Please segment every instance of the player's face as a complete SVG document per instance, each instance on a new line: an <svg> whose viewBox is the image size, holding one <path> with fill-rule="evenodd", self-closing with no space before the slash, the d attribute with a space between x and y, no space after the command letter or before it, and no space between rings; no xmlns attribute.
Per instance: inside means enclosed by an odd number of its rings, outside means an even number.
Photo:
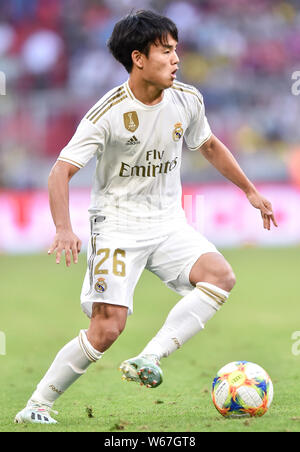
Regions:
<svg viewBox="0 0 300 452"><path fill-rule="evenodd" d="M159 42L151 45L148 56L143 59L143 76L144 80L154 85L159 89L165 89L171 87L176 77L176 72L178 68L179 59L176 50L177 42L169 34L167 43L164 45Z"/></svg>

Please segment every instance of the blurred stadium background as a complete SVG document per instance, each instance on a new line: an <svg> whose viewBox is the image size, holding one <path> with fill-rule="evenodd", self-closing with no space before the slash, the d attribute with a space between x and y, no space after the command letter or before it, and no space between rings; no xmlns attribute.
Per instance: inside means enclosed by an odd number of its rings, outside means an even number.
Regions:
<svg viewBox="0 0 300 452"><path fill-rule="evenodd" d="M229 303L200 337L195 337L180 351L164 363L165 383L153 393L122 385L116 367L123 359L136 355L154 334L179 296L157 282L149 272L144 272L135 293L135 315L128 321L130 325L98 366L58 401L60 431L143 431L299 431L299 340L293 344L299 337L299 302L300 180L300 0L0 0L0 244L1 300L0 355L7 355L1 373L0 415L0 431L29 431L28 426L14 426L12 421L59 349L83 327L82 312L74 302L78 301L85 264L84 255L70 273L63 263L58 268L46 253L55 232L48 205L47 177L61 149L70 139L84 113L109 89L124 82L128 75L106 50L106 43L116 21L133 8L151 8L172 18L179 27L180 81L195 85L203 93L208 118L214 132L231 150L247 174L273 203L279 227L265 232L258 212L249 205L242 192L226 181L199 154L184 150L182 171L184 208L190 222L221 248L236 272L238 283ZM275 398L269 414L256 421L238 423L217 418L208 389L218 368L235 359L244 359L258 363L269 371L275 385ZM87 210L94 164L93 160L71 180L71 213L74 230L86 245L89 233ZM93 407L93 419L87 416L87 407ZM251 244L253 249L240 249Z"/></svg>
<svg viewBox="0 0 300 452"><path fill-rule="evenodd" d="M189 220L219 246L256 245L292 245L300 243L300 97L294 88L293 74L300 70L300 6L298 0L145 0L137 2L129 0L10 0L0 3L0 69L6 80L5 93L3 86L0 98L0 252L32 252L46 249L51 242L54 231L47 201L47 180L49 172L63 146L69 141L83 115L106 91L126 80L127 74L108 52L106 42L117 20L132 9L151 8L170 17L177 23L180 35L179 56L181 60L179 80L194 85L203 93L208 118L214 132L231 150L247 174L272 201L280 228L270 232L264 231L256 211L249 206L242 193L224 180L198 153L184 152L182 175L184 186L184 204ZM71 210L75 231L85 240L88 236L87 211L89 200L89 190L94 166L91 162L72 179Z"/></svg>

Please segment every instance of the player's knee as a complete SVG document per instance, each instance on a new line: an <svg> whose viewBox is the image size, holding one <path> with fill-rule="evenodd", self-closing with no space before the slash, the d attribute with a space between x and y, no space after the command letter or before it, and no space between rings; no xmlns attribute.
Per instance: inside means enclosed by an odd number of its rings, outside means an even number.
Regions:
<svg viewBox="0 0 300 452"><path fill-rule="evenodd" d="M234 273L230 265L227 261L223 261L221 265L217 266L213 272L212 278L213 276L215 279L215 285L228 292L230 292L233 288L234 287L236 282L236 278Z"/></svg>
<svg viewBox="0 0 300 452"><path fill-rule="evenodd" d="M116 323L111 323L104 326L102 326L102 331L101 335L105 337L106 341L109 343L113 343L119 337L122 332L124 328L121 327L120 324Z"/></svg>
<svg viewBox="0 0 300 452"><path fill-rule="evenodd" d="M88 332L88 336L93 346L100 351L104 351L112 345L122 332L125 327L127 316L127 308L94 303L90 326Z"/></svg>
<svg viewBox="0 0 300 452"><path fill-rule="evenodd" d="M228 270L223 276L221 282L221 288L226 291L229 292L233 289L236 283L236 278L234 273L232 269L228 269Z"/></svg>
<svg viewBox="0 0 300 452"><path fill-rule="evenodd" d="M102 352L106 351L117 339L123 331L124 327L121 323L117 322L111 322L108 320L100 322L92 321L88 333L88 337L92 345L98 350Z"/></svg>
<svg viewBox="0 0 300 452"><path fill-rule="evenodd" d="M216 262L216 265L212 266L212 265L202 268L201 267L192 269L190 275L190 279L191 283L195 285L196 283L201 281L210 283L216 286L225 291L230 292L234 287L236 282L236 278L234 273L229 263L225 261L220 262Z"/></svg>
<svg viewBox="0 0 300 452"><path fill-rule="evenodd" d="M125 322L124 322L117 318L109 318L104 321L100 322L99 327L99 335L106 338L109 342L113 342L117 339L124 329L125 327Z"/></svg>
<svg viewBox="0 0 300 452"><path fill-rule="evenodd" d="M217 268L211 273L207 275L207 281L213 283L214 285L227 292L231 291L235 285L236 281L235 275L230 265L226 264Z"/></svg>

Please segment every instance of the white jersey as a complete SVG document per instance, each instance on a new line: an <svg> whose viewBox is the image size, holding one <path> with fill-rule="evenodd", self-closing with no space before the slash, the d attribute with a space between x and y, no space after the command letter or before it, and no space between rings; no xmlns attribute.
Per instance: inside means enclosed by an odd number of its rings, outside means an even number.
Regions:
<svg viewBox="0 0 300 452"><path fill-rule="evenodd" d="M171 88L164 90L162 102L152 106L145 105L134 97L127 82L111 90L92 107L80 123L72 139L61 152L58 159L82 168L96 155L97 161L93 184L89 211L91 216L104 216L110 232L119 231L141 234L150 237L163 233L164 229L186 220L181 201L182 196L180 174L183 138L190 150L197 150L212 134L206 118L202 96L196 88L176 81Z"/></svg>

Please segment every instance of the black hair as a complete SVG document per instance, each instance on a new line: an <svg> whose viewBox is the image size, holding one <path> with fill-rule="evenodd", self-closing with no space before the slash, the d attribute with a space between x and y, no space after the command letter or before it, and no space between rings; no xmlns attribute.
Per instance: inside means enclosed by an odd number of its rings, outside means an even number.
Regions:
<svg viewBox="0 0 300 452"><path fill-rule="evenodd" d="M135 49L148 56L150 45L159 41L162 45L167 44L167 37L169 33L178 43L178 31L176 26L173 21L166 17L148 10L140 10L136 12L128 14L115 24L112 34L107 43L108 48L117 61L121 63L130 74L133 64L131 54Z"/></svg>

